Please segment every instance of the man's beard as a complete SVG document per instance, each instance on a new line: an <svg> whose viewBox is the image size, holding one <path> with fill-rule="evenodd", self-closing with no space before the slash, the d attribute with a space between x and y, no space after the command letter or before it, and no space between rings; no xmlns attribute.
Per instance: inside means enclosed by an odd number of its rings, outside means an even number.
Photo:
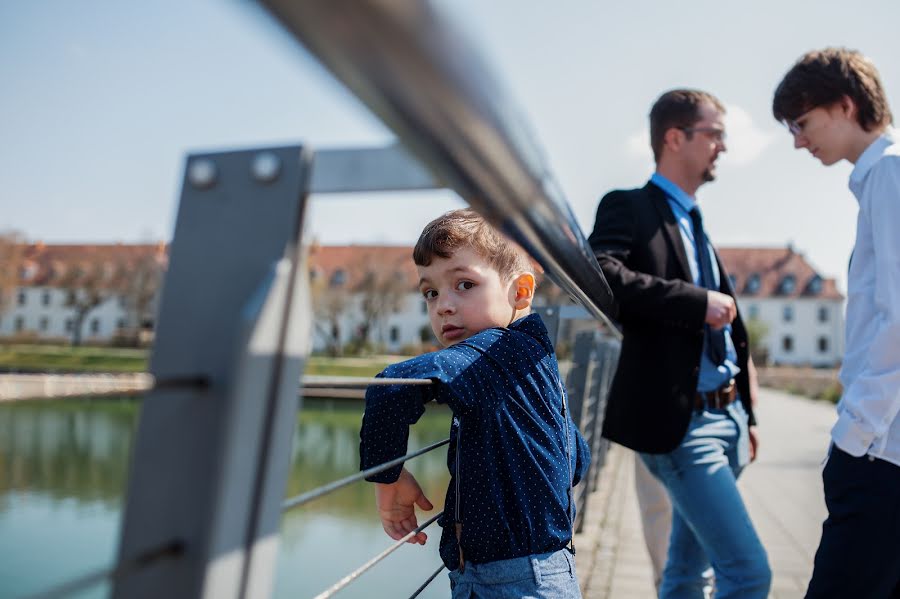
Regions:
<svg viewBox="0 0 900 599"><path fill-rule="evenodd" d="M713 170L714 166L710 166L703 171L702 177L704 182L711 182L715 180L716 176Z"/></svg>

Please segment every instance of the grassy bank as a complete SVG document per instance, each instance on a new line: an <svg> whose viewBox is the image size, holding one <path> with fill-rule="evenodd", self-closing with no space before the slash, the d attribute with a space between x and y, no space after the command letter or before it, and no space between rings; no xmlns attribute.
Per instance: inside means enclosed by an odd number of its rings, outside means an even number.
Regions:
<svg viewBox="0 0 900 599"><path fill-rule="evenodd" d="M143 372L147 370L149 352L147 350L99 347L81 347L38 345L0 345L0 369L8 371L65 373L96 373L100 372L117 373Z"/></svg>
<svg viewBox="0 0 900 599"><path fill-rule="evenodd" d="M80 347L41 345L8 345L0 345L0 370L8 371L43 373L126 373L147 372L150 350L101 347ZM379 356L368 358L334 358L314 356L308 360L306 374L337 376L374 376L388 365L405 358L393 356Z"/></svg>

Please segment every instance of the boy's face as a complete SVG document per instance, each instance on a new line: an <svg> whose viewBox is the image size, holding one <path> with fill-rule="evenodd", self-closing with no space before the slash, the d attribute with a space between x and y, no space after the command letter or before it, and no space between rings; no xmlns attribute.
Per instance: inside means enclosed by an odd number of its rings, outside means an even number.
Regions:
<svg viewBox="0 0 900 599"><path fill-rule="evenodd" d="M425 299L432 329L440 342L445 348L488 328L508 326L514 318L517 310L517 288L515 276L504 282L499 272L475 251L466 247L456 250L449 259L435 257L429 266L417 266L420 279L419 289Z"/></svg>
<svg viewBox="0 0 900 599"><path fill-rule="evenodd" d="M832 165L843 159L848 158L849 150L849 142L856 131L861 129L854 118L839 104L828 106L820 106L807 111L794 120L787 123L788 128L794 139L794 145L796 149L806 148L812 156L818 159L826 166Z"/></svg>

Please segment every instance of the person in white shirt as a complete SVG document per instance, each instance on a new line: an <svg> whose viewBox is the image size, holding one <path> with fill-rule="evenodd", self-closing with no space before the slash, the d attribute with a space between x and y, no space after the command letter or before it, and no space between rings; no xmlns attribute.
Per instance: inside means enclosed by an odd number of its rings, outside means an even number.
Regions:
<svg viewBox="0 0 900 599"><path fill-rule="evenodd" d="M785 76L774 93L773 116L788 127L797 149L806 149L828 167L844 159L854 164L848 185L859 204L856 239L849 270L845 354L840 374L843 392L838 408L838 420L831 432L832 446L823 474L827 514L806 598L900 598L900 359L900 145L892 126L893 119L877 69L865 55L843 48L828 48L804 54Z"/></svg>

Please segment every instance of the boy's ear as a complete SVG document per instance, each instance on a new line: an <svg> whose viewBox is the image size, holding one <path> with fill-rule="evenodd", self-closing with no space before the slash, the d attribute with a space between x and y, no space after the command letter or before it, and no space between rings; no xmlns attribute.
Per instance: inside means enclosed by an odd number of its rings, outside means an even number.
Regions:
<svg viewBox="0 0 900 599"><path fill-rule="evenodd" d="M849 120L856 120L856 114L857 108L856 104L853 99L844 94L838 102L841 110L844 114Z"/></svg>
<svg viewBox="0 0 900 599"><path fill-rule="evenodd" d="M530 307L534 295L535 287L535 278L533 274L529 273L523 273L514 279L514 284L516 289L515 306L516 310L522 310Z"/></svg>

